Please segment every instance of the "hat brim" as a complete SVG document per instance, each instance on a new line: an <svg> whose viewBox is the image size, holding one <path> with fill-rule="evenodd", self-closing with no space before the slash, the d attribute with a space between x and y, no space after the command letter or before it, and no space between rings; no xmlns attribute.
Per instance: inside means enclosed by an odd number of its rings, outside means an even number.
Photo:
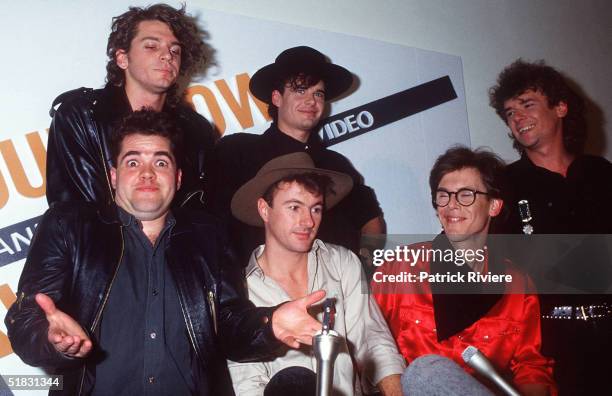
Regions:
<svg viewBox="0 0 612 396"><path fill-rule="evenodd" d="M313 173L330 177L333 183L328 190L325 197L325 208L330 209L338 203L352 190L353 184L352 178L346 174L329 170L317 168L284 168L272 170L261 175L257 175L238 189L234 195L231 202L231 209L232 213L236 218L245 223L254 226L263 226L264 223L258 212L257 203L258 199L263 195L270 186L287 176L292 175Z"/></svg>
<svg viewBox="0 0 612 396"><path fill-rule="evenodd" d="M251 93L258 99L266 103L271 104L272 92L275 88L279 77L290 75L294 73L302 72L308 74L314 74L320 76L325 85L325 100L328 101L335 99L350 88L353 82L353 76L351 72L341 66L330 63L311 65L305 64L297 70L291 70L292 68L283 64L273 63L258 70L251 78L249 86Z"/></svg>

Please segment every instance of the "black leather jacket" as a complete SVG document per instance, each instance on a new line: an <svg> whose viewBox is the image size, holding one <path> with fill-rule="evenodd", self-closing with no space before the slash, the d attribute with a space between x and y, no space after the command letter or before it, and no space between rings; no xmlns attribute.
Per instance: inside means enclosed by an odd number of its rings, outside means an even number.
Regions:
<svg viewBox="0 0 612 396"><path fill-rule="evenodd" d="M5 320L11 344L15 352L27 364L44 367L64 376L64 390L56 394L74 395L89 394L95 380L96 338L105 304L121 261L123 246L123 227L117 215L116 206L100 210L87 203L59 203L51 207L38 225L18 287L17 300L9 310ZM270 356L281 344L274 337L271 327L272 308L256 308L233 288L234 279L228 270L231 266L221 264L228 256L214 224L207 215L174 210L176 223L171 232L166 255L167 262L177 287L179 299L191 345L195 354L193 372L200 395L218 395L233 394L225 358L239 361L260 360ZM56 351L47 339L48 323L44 314L35 301L35 293L45 293L54 300L58 308L74 318L92 337L94 349L86 359L70 358Z"/></svg>
<svg viewBox="0 0 612 396"><path fill-rule="evenodd" d="M107 205L114 200L108 172L112 165L110 147L110 138L112 129L123 117L132 111L123 87L118 87L108 84L102 89L82 88L64 93L54 100L50 114L53 118L49 131L47 154L46 191L48 204L61 201L79 201L94 202ZM212 127L206 119L185 105L178 105L173 107L167 106L163 110L173 115L179 128L183 131L184 147L184 154L180 160L183 174L181 187L177 192L173 202L173 207L186 206L202 208L204 184L215 139Z"/></svg>

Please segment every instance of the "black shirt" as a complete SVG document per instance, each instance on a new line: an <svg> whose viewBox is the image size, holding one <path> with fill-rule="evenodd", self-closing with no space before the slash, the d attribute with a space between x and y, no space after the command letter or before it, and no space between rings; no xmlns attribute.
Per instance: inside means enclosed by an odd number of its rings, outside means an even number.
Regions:
<svg viewBox="0 0 612 396"><path fill-rule="evenodd" d="M522 225L518 209L518 201L527 199L533 220L530 222L536 234L612 234L612 212L607 206L612 200L612 163L601 157L583 155L576 158L569 167L566 177L533 164L527 156L523 156L520 160L508 165L506 174L509 184L509 194L504 198L510 213L505 229L509 233L522 233Z"/></svg>
<svg viewBox="0 0 612 396"><path fill-rule="evenodd" d="M93 395L190 395L196 390L191 368L192 350L190 346L175 284L166 262L165 254L170 232L176 221L170 213L164 227L153 246L141 229L141 224L136 218L119 208L119 216L122 223L124 246L123 256L103 313L98 338L98 351L100 360L96 367L96 376Z"/></svg>
<svg viewBox="0 0 612 396"><path fill-rule="evenodd" d="M255 247L264 243L264 228L250 226L240 222L231 215L230 203L235 192L245 183L255 176L258 170L267 162L279 156L295 152L305 152L309 154L317 167L345 173L353 177L354 187L350 194L337 205L324 214L318 237L327 242L344 246L356 252L359 250L361 228L370 220L383 214L373 190L363 183L363 178L346 157L325 147L316 133L312 133L306 143L299 141L280 131L274 122L262 135L242 133L230 135L220 140L215 147L213 165L214 172L211 178L210 207L229 227L230 239L233 246L237 251L241 262L246 266L248 258Z"/></svg>

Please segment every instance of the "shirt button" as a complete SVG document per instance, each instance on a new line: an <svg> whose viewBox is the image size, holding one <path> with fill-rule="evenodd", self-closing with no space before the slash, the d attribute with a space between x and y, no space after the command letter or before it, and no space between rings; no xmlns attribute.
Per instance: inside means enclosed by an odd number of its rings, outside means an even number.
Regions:
<svg viewBox="0 0 612 396"><path fill-rule="evenodd" d="M485 334L484 339L489 339L489 337L490 336L486 335Z"/></svg>
<svg viewBox="0 0 612 396"><path fill-rule="evenodd" d="M155 296L159 295L158 294L158 293L157 289L153 289L152 291L152 295Z"/></svg>
<svg viewBox="0 0 612 396"><path fill-rule="evenodd" d="M420 322L420 320L416 319L415 322L417 324L421 323Z"/></svg>
<svg viewBox="0 0 612 396"><path fill-rule="evenodd" d="M151 384L155 383L155 378L154 376L150 376L149 378L148 376L148 380L149 384Z"/></svg>
<svg viewBox="0 0 612 396"><path fill-rule="evenodd" d="M156 333L154 332L153 331L150 335L151 339L156 339Z"/></svg>

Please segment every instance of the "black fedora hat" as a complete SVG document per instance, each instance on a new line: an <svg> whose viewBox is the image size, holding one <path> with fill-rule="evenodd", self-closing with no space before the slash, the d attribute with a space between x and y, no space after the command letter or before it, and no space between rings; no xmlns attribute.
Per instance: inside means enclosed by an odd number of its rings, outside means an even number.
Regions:
<svg viewBox="0 0 612 396"><path fill-rule="evenodd" d="M247 224L255 226L263 226L264 224L258 212L257 202L270 186L287 176L292 175L313 173L329 177L332 182L332 188L327 191L325 197L325 208L330 209L343 199L351 190L353 186L353 179L347 174L326 169L316 168L309 154L302 152L297 152L273 158L261 168L254 177L239 188L234 195L231 201L231 212L239 220Z"/></svg>
<svg viewBox="0 0 612 396"><path fill-rule="evenodd" d="M254 96L266 103L270 104L271 100L271 94L278 80L301 73L312 74L321 77L325 84L325 96L326 100L332 100L347 90L351 85L353 81L353 76L347 69L329 62L325 56L320 52L308 46L298 46L286 50L277 56L274 63L265 66L257 71L251 78L249 87Z"/></svg>

